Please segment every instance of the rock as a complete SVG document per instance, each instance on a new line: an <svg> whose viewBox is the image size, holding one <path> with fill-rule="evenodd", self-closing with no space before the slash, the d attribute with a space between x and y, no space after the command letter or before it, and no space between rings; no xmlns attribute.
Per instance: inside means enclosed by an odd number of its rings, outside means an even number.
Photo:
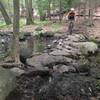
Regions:
<svg viewBox="0 0 100 100"><path fill-rule="evenodd" d="M16 77L15 76L10 70L2 68L1 66L0 69L0 100L5 100L6 96L8 96L9 93L15 88L16 84L15 81L16 83Z"/></svg>
<svg viewBox="0 0 100 100"><path fill-rule="evenodd" d="M70 56L69 52L62 50L57 50L50 53L50 54L54 56Z"/></svg>
<svg viewBox="0 0 100 100"><path fill-rule="evenodd" d="M89 60L85 58L80 58L80 60L78 62L79 65L77 69L79 72L86 73L88 72L89 74L91 67L91 62L89 62Z"/></svg>
<svg viewBox="0 0 100 100"><path fill-rule="evenodd" d="M25 74L25 71L18 68L11 68L10 70L15 76L19 76L23 74L24 72Z"/></svg>
<svg viewBox="0 0 100 100"><path fill-rule="evenodd" d="M47 45L47 49L51 49L52 45Z"/></svg>
<svg viewBox="0 0 100 100"><path fill-rule="evenodd" d="M39 56L28 59L27 62L29 65L33 66L37 69L45 69L45 67L53 67L53 65L58 64L64 64L68 65L68 64L72 63L72 59L65 57L61 56L57 56L49 55L45 53ZM74 61L74 60L73 59L73 61Z"/></svg>
<svg viewBox="0 0 100 100"><path fill-rule="evenodd" d="M57 65L53 67L55 69L53 70L57 70L61 73L68 72L75 72L76 70L74 67L65 65Z"/></svg>
<svg viewBox="0 0 100 100"><path fill-rule="evenodd" d="M43 33L43 37L50 37L48 38L54 37L54 33L52 33L48 31L47 32L46 31L44 35Z"/></svg>
<svg viewBox="0 0 100 100"><path fill-rule="evenodd" d="M53 43L57 43L57 40L53 40L52 44Z"/></svg>
<svg viewBox="0 0 100 100"><path fill-rule="evenodd" d="M20 56L24 58L30 58L32 55L32 50L29 48L21 48L20 51Z"/></svg>
<svg viewBox="0 0 100 100"><path fill-rule="evenodd" d="M43 30L42 27L38 27L34 30L36 31L40 31Z"/></svg>
<svg viewBox="0 0 100 100"><path fill-rule="evenodd" d="M68 40L75 42L77 42L86 41L85 37L83 36L85 35L79 34L75 34L71 35L68 35Z"/></svg>
<svg viewBox="0 0 100 100"><path fill-rule="evenodd" d="M62 46L61 45L57 45L57 47L56 48L61 50L62 48Z"/></svg>
<svg viewBox="0 0 100 100"><path fill-rule="evenodd" d="M75 49L71 50L61 48L63 49L61 50L55 50L50 53L50 55L57 56L62 56L71 57L75 57L81 54L78 50Z"/></svg>
<svg viewBox="0 0 100 100"><path fill-rule="evenodd" d="M62 34L55 34L54 37L59 38L60 38L64 35Z"/></svg>
<svg viewBox="0 0 100 100"><path fill-rule="evenodd" d="M99 67L95 67L90 69L91 75L92 76L98 79L100 79L100 68Z"/></svg>
<svg viewBox="0 0 100 100"><path fill-rule="evenodd" d="M81 42L77 43L74 43L74 46L75 44L78 48L79 46L80 51L84 54L86 54L87 55L90 51L93 55L98 49L98 47L96 43L92 42Z"/></svg>

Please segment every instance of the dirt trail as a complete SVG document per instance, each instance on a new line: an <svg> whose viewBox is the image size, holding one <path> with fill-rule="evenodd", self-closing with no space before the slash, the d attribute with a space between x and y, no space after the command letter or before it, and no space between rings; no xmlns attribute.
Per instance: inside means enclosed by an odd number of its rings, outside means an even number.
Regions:
<svg viewBox="0 0 100 100"><path fill-rule="evenodd" d="M57 23L50 22L46 24L40 26L45 30L46 31L50 31L48 32L52 31L51 32L53 31L54 33L56 29L57 31L63 33L67 33L68 25L69 24L64 21L62 23L57 22ZM88 27L87 25L87 31L91 37L92 36L95 37L100 38L100 27L99 29L100 23L100 17L96 17L96 19L94 16L94 26L92 27ZM33 32L38 26L39 28L39 25L35 24L36 25L30 25L21 27L20 30L22 32ZM82 21L83 23L83 18L77 18L75 24L75 30L77 30L77 28L80 30L82 31L80 32L84 31L84 25L81 24ZM2 31L5 32L13 31L13 28L10 27L6 28L0 29L1 33ZM100 7L98 7L97 10L96 14L95 12L94 15L99 16L100 16ZM80 25L81 27L82 28L79 27ZM60 25L59 27L57 26Z"/></svg>
<svg viewBox="0 0 100 100"><path fill-rule="evenodd" d="M91 35L100 39L100 17L94 17L94 26L89 28L88 27L88 31L90 35L91 37ZM100 16L100 7L98 7L95 13L94 14L94 15L99 16Z"/></svg>
<svg viewBox="0 0 100 100"><path fill-rule="evenodd" d="M91 37L91 35L95 37L100 38L100 19L96 19L98 20L95 20L94 25L93 27L88 28L88 31L90 35Z"/></svg>

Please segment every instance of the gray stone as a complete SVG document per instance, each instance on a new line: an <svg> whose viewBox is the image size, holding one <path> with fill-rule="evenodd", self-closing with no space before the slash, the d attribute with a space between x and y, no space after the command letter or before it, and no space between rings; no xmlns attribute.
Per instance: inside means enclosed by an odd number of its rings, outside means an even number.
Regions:
<svg viewBox="0 0 100 100"><path fill-rule="evenodd" d="M54 37L59 38L63 36L63 34L55 34Z"/></svg>
<svg viewBox="0 0 100 100"><path fill-rule="evenodd" d="M68 72L72 71L70 72L75 72L76 70L74 67L65 65L57 65L53 67L55 69L53 70L57 70L61 73Z"/></svg>
<svg viewBox="0 0 100 100"><path fill-rule="evenodd" d="M81 52L84 54L88 54L88 52L90 52L94 54L98 49L98 47L96 43L92 42L77 42L79 43L74 43L72 44L80 49L80 53Z"/></svg>
<svg viewBox="0 0 100 100"><path fill-rule="evenodd" d="M15 88L16 84L15 81L16 83L16 77L15 76L10 70L6 69L0 67L0 100L5 100L6 96L8 96L9 93Z"/></svg>
<svg viewBox="0 0 100 100"><path fill-rule="evenodd" d="M70 56L69 52L68 52L64 50L57 50L50 53L50 54L54 56Z"/></svg>
<svg viewBox="0 0 100 100"><path fill-rule="evenodd" d="M15 76L19 76L23 74L24 72L25 74L25 71L21 69L17 68L11 68L10 70Z"/></svg>
<svg viewBox="0 0 100 100"><path fill-rule="evenodd" d="M39 56L28 59L27 62L29 65L33 66L37 69L41 69L45 70L45 67L49 66L50 67L54 67L51 65L58 64L62 64L63 63L67 65L71 63L72 63L72 59L65 57L61 56L57 56L49 55L45 53L46 54L43 54Z"/></svg>
<svg viewBox="0 0 100 100"><path fill-rule="evenodd" d="M63 48L61 49L63 50L56 50L51 52L50 54L54 56L61 56L72 57L73 55L73 57L81 54L79 50L76 49L70 50Z"/></svg>

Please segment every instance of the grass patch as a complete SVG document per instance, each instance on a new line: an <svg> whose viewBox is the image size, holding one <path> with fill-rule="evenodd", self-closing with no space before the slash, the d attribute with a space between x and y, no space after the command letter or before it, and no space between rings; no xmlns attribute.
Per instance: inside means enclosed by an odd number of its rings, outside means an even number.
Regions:
<svg viewBox="0 0 100 100"><path fill-rule="evenodd" d="M46 21L40 21L39 19L35 19L37 20L34 20L34 22L36 25L43 26L49 24L50 21L44 20Z"/></svg>
<svg viewBox="0 0 100 100"><path fill-rule="evenodd" d="M6 25L5 21L0 21L0 28L8 28L12 25Z"/></svg>
<svg viewBox="0 0 100 100"><path fill-rule="evenodd" d="M13 27L13 24L9 25L6 25L5 21L0 21L0 27L1 29L5 28L9 28ZM26 21L24 20L26 19L20 19L20 27L21 27L25 26Z"/></svg>
<svg viewBox="0 0 100 100"><path fill-rule="evenodd" d="M52 32L59 32L61 29L63 25L63 23L57 23L59 22L55 23L52 23L52 21L46 21L48 20L42 21L41 21L38 19L34 20L34 21L33 25L36 26L34 25L41 27L45 27L46 25L49 29L49 26L51 31L52 29ZM12 28L13 26L13 24L9 25L6 25L5 21L3 20L4 21L0 21L0 28L3 29L8 28ZM24 28L22 27L27 26L26 23L26 18L20 18L20 28Z"/></svg>

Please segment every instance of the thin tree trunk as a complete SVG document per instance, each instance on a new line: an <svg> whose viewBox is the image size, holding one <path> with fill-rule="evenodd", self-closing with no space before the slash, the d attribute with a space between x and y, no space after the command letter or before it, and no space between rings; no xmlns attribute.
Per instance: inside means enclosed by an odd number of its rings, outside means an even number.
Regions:
<svg viewBox="0 0 100 100"><path fill-rule="evenodd" d="M0 10L4 18L7 25L10 25L11 24L11 20L8 15L6 11L4 6L0 0Z"/></svg>
<svg viewBox="0 0 100 100"><path fill-rule="evenodd" d="M60 0L59 3L59 20L61 23L62 19L62 13L61 15L62 9L62 0Z"/></svg>
<svg viewBox="0 0 100 100"><path fill-rule="evenodd" d="M19 56L19 15L20 17L19 10L19 0L13 0L14 8L14 12L13 25L13 33L14 37L13 50L13 55L12 56L16 63L20 63Z"/></svg>
<svg viewBox="0 0 100 100"><path fill-rule="evenodd" d="M50 21L51 19L51 9L50 4L51 6L51 0L48 0L48 16Z"/></svg>
<svg viewBox="0 0 100 100"><path fill-rule="evenodd" d="M92 0L89 0L89 26L92 26L93 24L93 7Z"/></svg>
<svg viewBox="0 0 100 100"><path fill-rule="evenodd" d="M32 4L32 0L25 0L25 2L27 10L27 17L26 24L28 25L33 24L33 13Z"/></svg>
<svg viewBox="0 0 100 100"><path fill-rule="evenodd" d="M87 6L87 1L85 1L84 4L84 20L86 23L86 6L87 8L86 4Z"/></svg>
<svg viewBox="0 0 100 100"><path fill-rule="evenodd" d="M81 2L78 7L78 14L80 15L81 14ZM80 17L79 15L79 19Z"/></svg>
<svg viewBox="0 0 100 100"><path fill-rule="evenodd" d="M86 11L87 5L87 1L85 0L84 5L84 26L85 24L84 28L85 27L84 31L87 35L87 26L86 15Z"/></svg>

